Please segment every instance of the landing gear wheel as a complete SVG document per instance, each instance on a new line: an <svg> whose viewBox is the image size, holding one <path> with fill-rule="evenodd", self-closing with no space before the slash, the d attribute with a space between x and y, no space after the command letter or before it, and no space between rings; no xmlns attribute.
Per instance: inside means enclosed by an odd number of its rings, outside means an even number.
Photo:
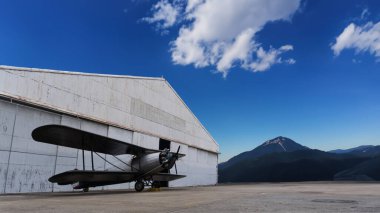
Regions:
<svg viewBox="0 0 380 213"><path fill-rule="evenodd" d="M156 189L160 188L160 182L158 181L153 181L152 186L152 188L158 188Z"/></svg>
<svg viewBox="0 0 380 213"><path fill-rule="evenodd" d="M85 187L87 188L83 188L83 192L89 192L89 187Z"/></svg>
<svg viewBox="0 0 380 213"><path fill-rule="evenodd" d="M138 193L139 192L143 191L144 187L144 183L141 181L137 181L135 184L135 189Z"/></svg>

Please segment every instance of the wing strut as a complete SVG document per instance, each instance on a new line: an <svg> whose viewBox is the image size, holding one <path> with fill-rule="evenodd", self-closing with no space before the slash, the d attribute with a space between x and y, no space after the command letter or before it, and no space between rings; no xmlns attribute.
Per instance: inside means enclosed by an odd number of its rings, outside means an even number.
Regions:
<svg viewBox="0 0 380 213"><path fill-rule="evenodd" d="M85 171L85 160L84 145L84 137L83 134L81 138L82 152L82 163L83 171Z"/></svg>
<svg viewBox="0 0 380 213"><path fill-rule="evenodd" d="M119 161L131 168L131 170L132 172L134 168L136 171L140 171L140 170L132 166L132 164L130 165L120 159L114 155L111 155Z"/></svg>
<svg viewBox="0 0 380 213"><path fill-rule="evenodd" d="M94 166L93 152L93 150L91 150L91 158L92 166L92 170L95 171Z"/></svg>
<svg viewBox="0 0 380 213"><path fill-rule="evenodd" d="M84 151L82 148L82 159L83 163L82 161L83 168L83 171L85 171L85 160Z"/></svg>
<svg viewBox="0 0 380 213"><path fill-rule="evenodd" d="M101 158L106 162L118 169L122 171L126 171L125 170L115 165L107 160L105 160L107 159L103 157L96 152L95 153L96 155Z"/></svg>

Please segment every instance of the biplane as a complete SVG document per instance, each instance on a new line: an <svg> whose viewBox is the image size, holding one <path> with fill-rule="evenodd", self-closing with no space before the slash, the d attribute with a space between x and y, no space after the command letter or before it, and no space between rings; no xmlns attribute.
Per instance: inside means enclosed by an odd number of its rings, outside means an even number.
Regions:
<svg viewBox="0 0 380 213"><path fill-rule="evenodd" d="M143 147L110 138L70 127L59 125L47 125L36 128L32 132L32 137L35 141L82 150L83 170L76 169L57 174L48 179L51 183L56 183L60 185L65 185L72 184L74 189L82 189L85 193L92 187L131 182L135 182L135 190L139 192L143 191L145 186L150 186L153 188L160 188L160 181L170 181L185 177L184 175L178 175L177 170L176 161L185 155L179 153L180 145L175 153L167 149L161 150L148 149ZM95 170L94 165L94 153L113 167L108 170ZM91 170L86 170L85 165L85 151L91 152ZM122 164L117 165L98 153L110 155ZM127 154L134 156L129 161L125 161L118 157ZM165 171L169 171L174 165L176 174L165 173Z"/></svg>

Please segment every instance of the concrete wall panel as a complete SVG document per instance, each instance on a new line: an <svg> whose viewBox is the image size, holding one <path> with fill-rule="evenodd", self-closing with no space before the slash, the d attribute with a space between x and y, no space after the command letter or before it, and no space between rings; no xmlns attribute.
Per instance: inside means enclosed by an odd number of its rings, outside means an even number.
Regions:
<svg viewBox="0 0 380 213"><path fill-rule="evenodd" d="M12 136L14 125L16 112L17 108L6 102L2 101L0 101L0 150L10 150L11 144Z"/></svg>
<svg viewBox="0 0 380 213"><path fill-rule="evenodd" d="M10 150L11 146L11 144L12 136L10 135L0 134L0 151L3 151Z"/></svg>
<svg viewBox="0 0 380 213"><path fill-rule="evenodd" d="M78 154L77 155L78 151L79 150L72 148L65 147L61 146L58 146L58 149L57 156L62 157L67 157L76 158Z"/></svg>
<svg viewBox="0 0 380 213"><path fill-rule="evenodd" d="M208 156L206 151L201 150L197 149L197 162L203 164L207 164L207 158Z"/></svg>
<svg viewBox="0 0 380 213"><path fill-rule="evenodd" d="M38 143L33 140L31 136L32 131L36 128L43 125L52 124L60 124L60 116L58 115L33 109L28 107L18 106L14 130L12 145L12 151L32 153L38 154L55 155L57 150L57 146L49 144L42 143Z"/></svg>
<svg viewBox="0 0 380 213"><path fill-rule="evenodd" d="M107 126L103 124L93 122L84 120L81 120L81 130L82 130L93 133L98 135L107 136L108 132L108 126Z"/></svg>
<svg viewBox="0 0 380 213"><path fill-rule="evenodd" d="M155 149L158 150L159 148L159 138L157 137L155 137L148 135L143 134L135 132L133 134L133 144L143 147L151 149Z"/></svg>
<svg viewBox="0 0 380 213"><path fill-rule="evenodd" d="M54 170L56 157L54 156L34 154L14 152L10 154L9 167L7 174L7 180L6 184L5 193L30 192L47 192L52 191L52 184L47 181L46 180L54 174Z"/></svg>
<svg viewBox="0 0 380 213"><path fill-rule="evenodd" d="M81 123L81 119L77 118L76 118L69 116L62 115L61 121L61 125L62 125L74 128L80 129Z"/></svg>
<svg viewBox="0 0 380 213"><path fill-rule="evenodd" d="M0 151L0 193L5 193L5 188L6 180L8 165L9 156L10 152L8 151Z"/></svg>
<svg viewBox="0 0 380 213"><path fill-rule="evenodd" d="M178 174L182 174L187 176L185 178L173 181L168 184L173 187L180 186L206 185L213 185L217 183L217 158L215 153L205 152L207 151L197 149L193 147L188 147L187 151L187 155L183 158L177 161ZM175 173L175 170L171 169L171 173Z"/></svg>
<svg viewBox="0 0 380 213"><path fill-rule="evenodd" d="M176 152L179 146L180 146L180 150L179 153L187 155L188 153L189 146L188 148L188 146L184 144L180 144L175 142L171 142L171 148L170 146L171 151Z"/></svg>
<svg viewBox="0 0 380 213"><path fill-rule="evenodd" d="M115 127L109 126L108 131L108 137L111 138L128 143L132 143L132 139L133 133L134 132L123 129Z"/></svg>
<svg viewBox="0 0 380 213"><path fill-rule="evenodd" d="M47 180L54 172L55 163L57 151L57 146L53 145L35 142L31 137L31 131L42 125L51 124L60 124L60 116L58 115L38 110L28 107L12 104L13 108L18 110L15 117L14 131L9 158L5 189L5 193L22 192L47 191L52 191L52 185Z"/></svg>

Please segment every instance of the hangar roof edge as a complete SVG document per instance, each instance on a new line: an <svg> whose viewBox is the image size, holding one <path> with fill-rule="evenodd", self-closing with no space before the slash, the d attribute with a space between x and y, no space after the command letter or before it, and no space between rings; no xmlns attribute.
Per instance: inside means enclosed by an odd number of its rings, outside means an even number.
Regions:
<svg viewBox="0 0 380 213"><path fill-rule="evenodd" d="M218 147L219 149L219 145L210 133L203 125L197 117L187 105L185 102L179 95L176 91L166 79L164 79L165 82L174 93L177 97L184 105L187 108L194 118L196 120L206 133Z"/></svg>
<svg viewBox="0 0 380 213"><path fill-rule="evenodd" d="M96 73L79 72L73 71L67 71L48 69L34 68L20 67L4 65L0 65L0 70L16 70L21 71L40 72L53 73L64 74L73 75L92 76L106 77L123 78L139 79L152 80L157 80L164 81L166 80L162 77L145 77L141 76L121 75L104 74Z"/></svg>

